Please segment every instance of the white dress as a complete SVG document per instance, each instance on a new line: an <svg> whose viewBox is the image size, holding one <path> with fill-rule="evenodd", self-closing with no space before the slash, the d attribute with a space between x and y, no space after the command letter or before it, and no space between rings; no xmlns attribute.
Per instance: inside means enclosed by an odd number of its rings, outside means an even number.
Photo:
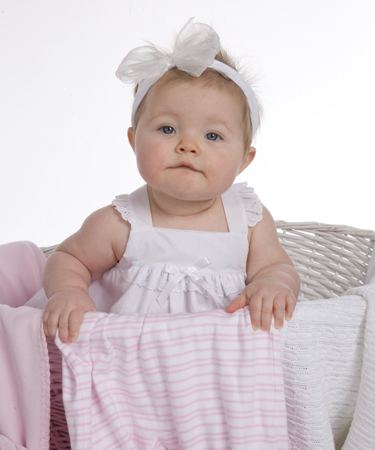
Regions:
<svg viewBox="0 0 375 450"><path fill-rule="evenodd" d="M154 314L165 313L194 312L224 308L244 290L246 277L246 265L249 246L247 236L249 227L255 226L262 218L262 206L259 198L246 183L237 183L221 196L230 232L216 232L174 229L153 227L146 184L130 194L116 197L112 204L131 225L131 229L125 253L119 262L90 284L89 293L99 311L119 314L124 313ZM44 309L47 300L44 292L39 291L26 305Z"/></svg>

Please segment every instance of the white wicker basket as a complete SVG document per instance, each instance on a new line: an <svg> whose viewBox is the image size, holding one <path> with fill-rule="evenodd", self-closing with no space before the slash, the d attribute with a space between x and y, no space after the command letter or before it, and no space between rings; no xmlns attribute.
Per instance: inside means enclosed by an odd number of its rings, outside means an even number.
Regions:
<svg viewBox="0 0 375 450"><path fill-rule="evenodd" d="M301 290L298 300L314 300L322 298L328 298L342 295L348 288L357 287L365 283L367 271L375 242L375 232L342 225L330 225L310 222L302 223L292 223L277 221L276 224L280 241L290 256L301 279Z"/></svg>
<svg viewBox="0 0 375 450"><path fill-rule="evenodd" d="M375 231L363 230L352 227L340 225L330 225L312 222L293 223L289 222L277 221L276 225L280 241L292 260L301 278L301 290L298 300L315 300L321 298L328 298L341 295L350 288L359 286L364 284L369 263L375 242ZM47 257L55 250L56 246L41 248Z"/></svg>

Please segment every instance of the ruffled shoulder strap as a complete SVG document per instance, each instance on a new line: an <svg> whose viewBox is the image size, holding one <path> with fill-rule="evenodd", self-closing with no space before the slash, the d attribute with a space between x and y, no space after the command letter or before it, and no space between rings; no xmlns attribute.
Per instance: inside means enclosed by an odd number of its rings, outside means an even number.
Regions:
<svg viewBox="0 0 375 450"><path fill-rule="evenodd" d="M132 224L132 229L139 228L148 228L153 227L147 189L147 185L145 184L130 194L117 196L112 203L115 208L120 212L124 220L125 220Z"/></svg>
<svg viewBox="0 0 375 450"><path fill-rule="evenodd" d="M122 218L130 223L131 223L131 215L128 204L128 194L124 194L122 195L116 196L116 197L112 202L112 204L115 208L122 216Z"/></svg>
<svg viewBox="0 0 375 450"><path fill-rule="evenodd" d="M246 219L248 227L254 227L257 223L261 221L263 208L261 202L259 198L252 187L248 187L246 182L239 183L233 184L231 188L233 189L241 200L245 210Z"/></svg>

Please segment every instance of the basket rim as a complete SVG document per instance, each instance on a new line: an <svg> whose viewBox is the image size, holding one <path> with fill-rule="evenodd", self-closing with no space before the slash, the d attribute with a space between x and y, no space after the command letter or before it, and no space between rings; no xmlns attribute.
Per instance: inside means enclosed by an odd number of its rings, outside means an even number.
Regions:
<svg viewBox="0 0 375 450"><path fill-rule="evenodd" d="M375 230L363 229L351 226L336 224L330 224L315 222L290 222L279 220L275 221L276 228L281 229L292 229L316 231L331 231L340 233L344 233L356 235L361 235L375 239Z"/></svg>

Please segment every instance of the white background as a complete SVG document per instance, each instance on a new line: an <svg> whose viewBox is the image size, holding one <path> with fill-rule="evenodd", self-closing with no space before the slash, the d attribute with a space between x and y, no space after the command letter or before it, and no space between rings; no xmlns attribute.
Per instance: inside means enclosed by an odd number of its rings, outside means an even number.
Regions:
<svg viewBox="0 0 375 450"><path fill-rule="evenodd" d="M173 37L191 16L214 27L220 36L224 47L244 62L260 78L256 87L264 107L265 113L261 131L255 143L258 151L256 160L237 180L249 182L276 219L290 221L315 221L375 229L374 187L375 53L375 2L371 0L159 0L0 0L0 152L0 244L16 240L30 240L41 246L56 244L78 229L87 215L110 202L115 195L132 191L143 183L137 172L133 154L126 138L132 99L132 87L121 83L113 74L127 52L147 40L169 48Z"/></svg>

